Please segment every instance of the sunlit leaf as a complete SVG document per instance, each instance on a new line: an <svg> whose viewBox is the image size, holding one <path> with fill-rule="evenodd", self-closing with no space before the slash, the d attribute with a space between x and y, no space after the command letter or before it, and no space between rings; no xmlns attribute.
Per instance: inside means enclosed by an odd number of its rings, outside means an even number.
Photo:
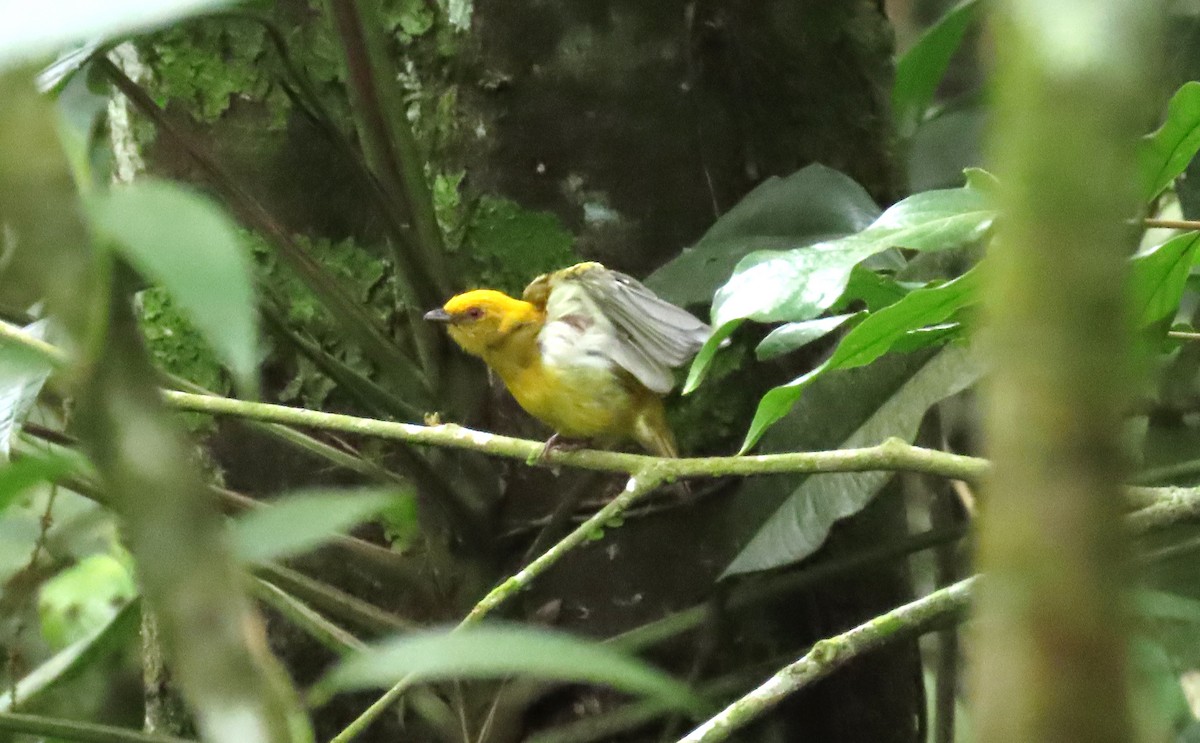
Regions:
<svg viewBox="0 0 1200 743"><path fill-rule="evenodd" d="M244 390L254 390L257 364L257 326L251 261L239 241L234 223L222 209L206 197L176 183L144 179L128 186L116 188L92 201L91 212L95 228L124 254L133 266L147 278L162 285L231 370Z"/></svg>
<svg viewBox="0 0 1200 743"><path fill-rule="evenodd" d="M52 648L59 649L90 636L109 624L119 610L137 595L137 588L128 566L112 554L96 553L85 557L75 564L61 571L39 588L37 607L43 637Z"/></svg>
<svg viewBox="0 0 1200 743"><path fill-rule="evenodd" d="M459 630L433 630L411 633L375 646L342 662L318 686L326 692L391 686L402 679L418 682L454 679L524 676L560 681L606 685L631 694L653 697L678 709L702 713L704 706L685 685L639 660L609 647L558 632L515 625L491 623Z"/></svg>
<svg viewBox="0 0 1200 743"><path fill-rule="evenodd" d="M13 440L31 409L51 371L50 362L15 344L0 345L0 461L7 460L10 455ZM24 333L40 340L45 340L50 321L43 319L24 327Z"/></svg>
<svg viewBox="0 0 1200 743"><path fill-rule="evenodd" d="M865 258L893 247L930 251L958 247L981 239L992 224L995 214L989 198L978 185L987 181L976 175L975 181L962 188L924 192L905 199L887 210L864 231L844 238L790 251L753 253L741 262L729 282L718 291L713 304L713 322L718 327L736 319L752 319L760 322L805 320L814 317L829 307L844 291L853 267Z"/></svg>
<svg viewBox="0 0 1200 743"><path fill-rule="evenodd" d="M681 305L709 303L718 287L727 280L738 262L749 253L758 250L780 250L796 248L857 232L870 224L881 211L858 183L840 172L814 163L786 177L772 177L760 184L727 212L720 217L696 244L646 278L645 283L666 299Z"/></svg>
<svg viewBox="0 0 1200 743"><path fill-rule="evenodd" d="M1185 170L1200 148L1200 82L1193 81L1184 84L1174 95L1169 104L1166 119L1160 128L1143 139L1139 153L1139 168L1141 175L1143 199L1148 201L1159 195Z"/></svg>
<svg viewBox="0 0 1200 743"><path fill-rule="evenodd" d="M750 541L725 570L725 576L774 568L804 559L822 545L834 523L862 510L894 473L874 471L868 472L814 474L807 477L775 513L768 518ZM850 448L874 445L894 437L912 442L922 418L931 406L973 384L980 374L980 367L967 349L952 346L937 354L896 391L852 434L837 448Z"/></svg>
<svg viewBox="0 0 1200 743"><path fill-rule="evenodd" d="M108 0L102 3L91 0L61 0L41 3L22 0L0 0L0 51L0 70L52 54L69 45L95 38L107 39L148 30L219 5L227 4L229 0Z"/></svg>
<svg viewBox="0 0 1200 743"><path fill-rule="evenodd" d="M796 350L829 334L853 318L860 317L863 313L852 313L826 317L794 323L788 323L774 329L756 348L756 357L760 360L768 360Z"/></svg>
<svg viewBox="0 0 1200 743"><path fill-rule="evenodd" d="M906 135L911 133L922 119L932 103L935 93L979 6L978 0L965 0L952 8L923 34L917 42L898 59L892 93L893 113L899 130Z"/></svg>
<svg viewBox="0 0 1200 743"><path fill-rule="evenodd" d="M248 562L259 562L306 552L360 523L376 516L394 503L397 495L395 491L366 490L362 491L315 491L289 494L260 509L252 511L234 522L235 549L241 559Z"/></svg>
<svg viewBox="0 0 1200 743"><path fill-rule="evenodd" d="M744 452L756 443L768 427L786 415L807 386L822 374L834 369L856 367L870 363L888 351L911 331L943 322L963 307L977 301L978 268L944 284L915 290L897 302L870 315L844 336L830 357L818 367L787 384L770 390L761 400L742 448Z"/></svg>
<svg viewBox="0 0 1200 743"><path fill-rule="evenodd" d="M1179 306L1200 242L1200 232L1187 232L1132 258L1132 299L1133 317L1137 328L1144 328L1174 316Z"/></svg>

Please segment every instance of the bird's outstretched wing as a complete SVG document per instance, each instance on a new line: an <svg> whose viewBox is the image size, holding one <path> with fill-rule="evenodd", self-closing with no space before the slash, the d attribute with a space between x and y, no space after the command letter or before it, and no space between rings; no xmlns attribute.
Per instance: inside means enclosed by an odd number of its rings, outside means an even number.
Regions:
<svg viewBox="0 0 1200 743"><path fill-rule="evenodd" d="M565 321L578 325L587 323L587 345L590 350L604 354L610 360L630 373L649 389L660 394L668 393L675 383L672 369L682 365L692 358L712 333L711 328L688 312L660 298L638 281L622 273L610 270L598 263L581 263L566 269L537 277L525 290L524 299L546 309L548 330L554 322Z"/></svg>

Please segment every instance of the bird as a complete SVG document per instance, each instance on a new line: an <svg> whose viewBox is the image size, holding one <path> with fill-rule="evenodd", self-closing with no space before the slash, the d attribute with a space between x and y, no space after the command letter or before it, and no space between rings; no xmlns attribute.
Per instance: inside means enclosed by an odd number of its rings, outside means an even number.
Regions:
<svg viewBox="0 0 1200 743"><path fill-rule="evenodd" d="M594 262L585 262L536 277L525 289L520 300L494 289L477 289L458 294L423 316L426 320L445 324L450 338L467 353L481 358L502 381L522 409L554 430L540 457L571 442L587 442L609 448L633 441L651 454L663 457L678 457L677 443L666 419L662 399L675 385L674 369L689 361L712 335L711 327L683 309L662 299L634 278Z"/></svg>

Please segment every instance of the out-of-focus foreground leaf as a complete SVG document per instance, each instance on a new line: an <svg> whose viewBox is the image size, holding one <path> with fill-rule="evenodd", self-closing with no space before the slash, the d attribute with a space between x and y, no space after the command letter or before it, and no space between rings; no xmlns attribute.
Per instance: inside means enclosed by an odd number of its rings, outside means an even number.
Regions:
<svg viewBox="0 0 1200 743"><path fill-rule="evenodd" d="M569 682L603 684L631 694L654 697L678 709L701 713L705 706L685 685L639 660L606 646L548 630L512 625L490 623L460 630L434 630L412 633L374 646L343 661L318 685L319 693L390 686L405 678L413 682L474 678L501 678L509 676L523 676Z"/></svg>
<svg viewBox="0 0 1200 743"><path fill-rule="evenodd" d="M377 515L394 504L398 498L412 498L411 494L392 491L366 490L362 491L312 491L287 494L261 509L254 510L234 522L235 551L240 559L250 562L259 562L290 556L308 551L353 526Z"/></svg>
<svg viewBox="0 0 1200 743"><path fill-rule="evenodd" d="M230 367L243 390L254 391L257 359L257 327L251 262L237 236L236 226L223 210L203 196L175 183L142 178L137 183L115 189L95 199L90 208L94 225L144 276L163 286L207 340Z"/></svg>

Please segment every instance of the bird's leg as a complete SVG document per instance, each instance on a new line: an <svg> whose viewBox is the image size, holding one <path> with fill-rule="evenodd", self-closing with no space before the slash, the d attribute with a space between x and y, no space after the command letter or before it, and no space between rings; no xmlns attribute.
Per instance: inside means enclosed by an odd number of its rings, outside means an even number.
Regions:
<svg viewBox="0 0 1200 743"><path fill-rule="evenodd" d="M585 439L570 439L561 436L556 432L546 441L537 459L538 462L545 462L551 452L556 451L570 451L585 448L589 442Z"/></svg>

